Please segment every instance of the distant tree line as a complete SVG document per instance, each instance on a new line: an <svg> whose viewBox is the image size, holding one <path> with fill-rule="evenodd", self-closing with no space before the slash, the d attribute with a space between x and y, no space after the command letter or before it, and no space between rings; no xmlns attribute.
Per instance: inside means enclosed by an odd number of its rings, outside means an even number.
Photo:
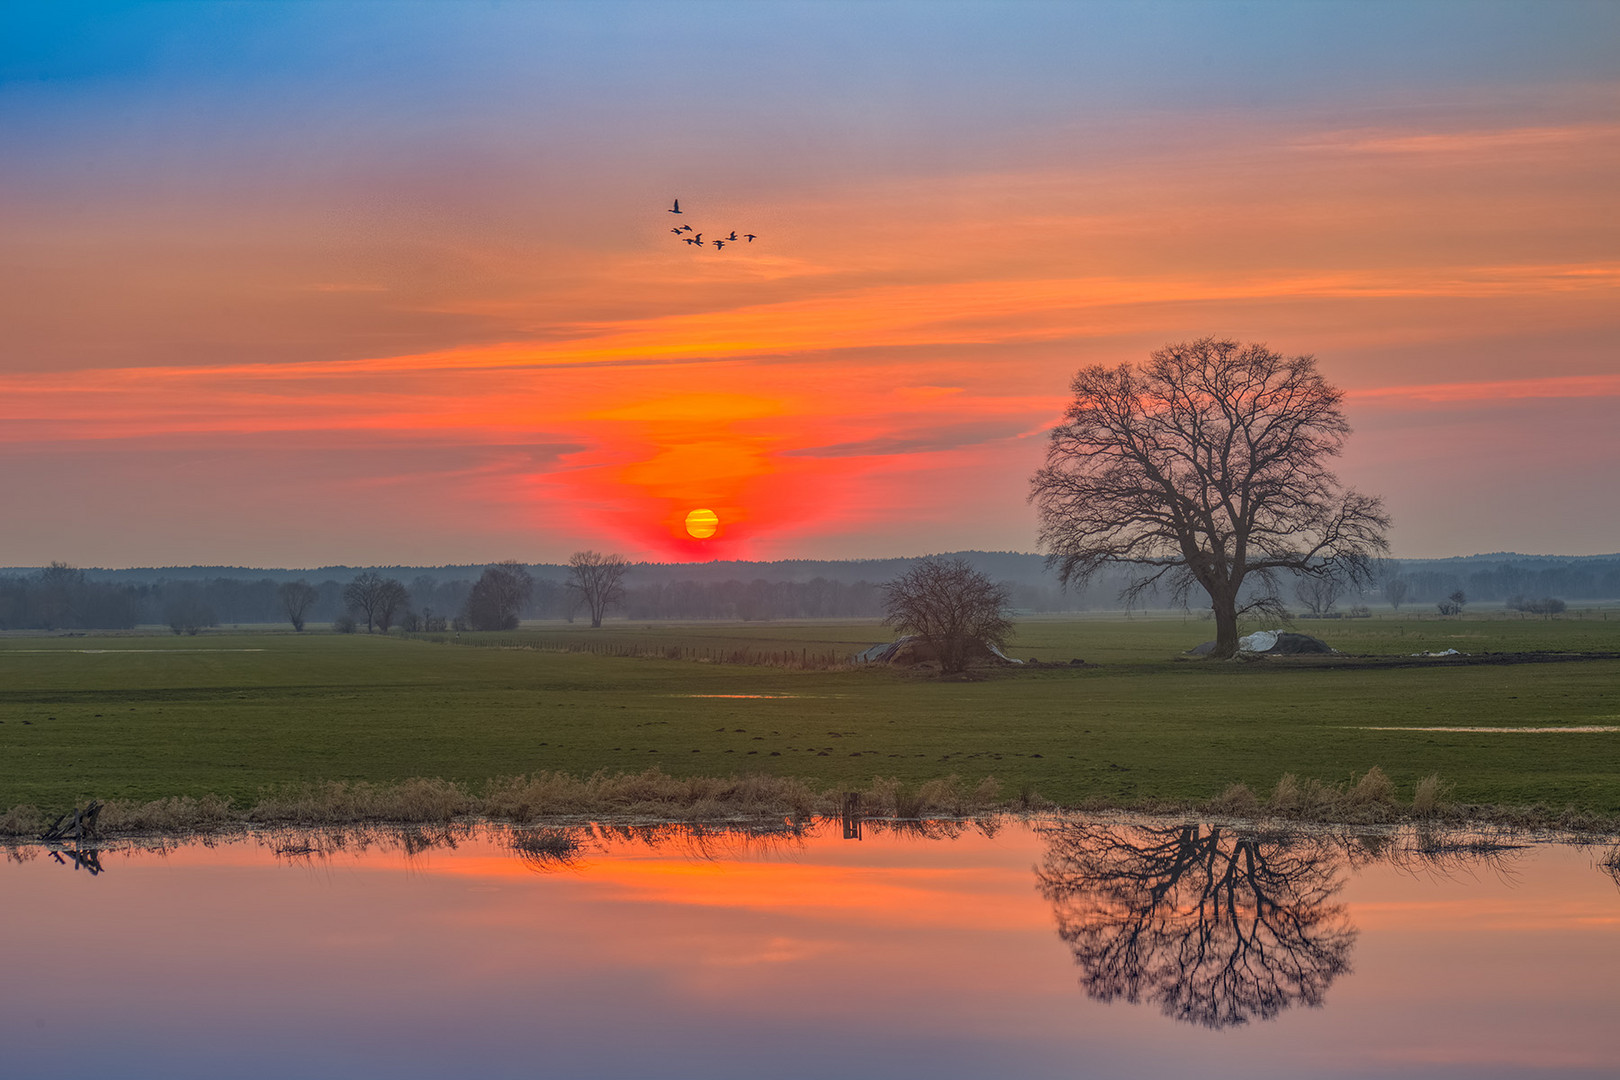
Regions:
<svg viewBox="0 0 1620 1080"><path fill-rule="evenodd" d="M340 625L348 618L363 633L368 619L352 590L363 577L370 588L393 583L373 604L370 626L414 630L497 628L520 619L589 620L589 605L577 589L569 589L569 566L506 563L488 567L342 569L342 574L268 571L262 576L202 576L178 567L171 578L158 571L88 571L56 562L44 569L0 573L0 630L128 629L140 625L168 626L177 633L237 624ZM881 583L905 572L920 560L872 560L860 562L717 563L691 565L627 564L610 614L637 620L695 619L763 621L790 618L877 618L886 614ZM1502 603L1527 613L1550 614L1560 601L1620 598L1620 559L1533 560L1506 558L1445 563L1387 560L1378 586L1325 598L1312 585L1298 601L1304 612L1344 610L1363 604L1435 606L1462 592L1470 603ZM1117 608L1122 580L1100 575L1083 590L1064 590L1041 578L1041 558L1013 553L967 553L968 561L1004 587L1014 613L1053 613ZM1141 607L1169 607L1171 596L1152 592L1137 599Z"/></svg>
<svg viewBox="0 0 1620 1080"><path fill-rule="evenodd" d="M1549 600L1553 598L1594 600L1620 598L1620 558L1537 562L1514 560L1456 568L1412 561L1390 565L1383 580L1383 599L1426 606L1444 603L1461 591L1470 603L1502 603L1518 610L1515 602L1527 597Z"/></svg>

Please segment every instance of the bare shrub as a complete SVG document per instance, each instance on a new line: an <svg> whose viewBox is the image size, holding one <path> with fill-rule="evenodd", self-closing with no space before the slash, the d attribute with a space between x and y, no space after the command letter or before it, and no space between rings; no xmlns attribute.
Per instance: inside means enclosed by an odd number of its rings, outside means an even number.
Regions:
<svg viewBox="0 0 1620 1080"><path fill-rule="evenodd" d="M1013 625L1008 616L1010 602L1007 587L994 582L961 558L928 558L882 586L886 613L884 623L899 632L919 635L931 648L945 673L964 671L978 649L987 646L1000 649L1006 646Z"/></svg>

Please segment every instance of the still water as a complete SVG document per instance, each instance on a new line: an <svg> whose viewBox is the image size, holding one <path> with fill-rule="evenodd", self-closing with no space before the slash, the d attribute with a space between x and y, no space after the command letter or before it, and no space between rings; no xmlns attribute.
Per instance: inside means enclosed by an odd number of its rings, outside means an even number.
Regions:
<svg viewBox="0 0 1620 1080"><path fill-rule="evenodd" d="M1620 897L1608 848L1402 832L1380 836L1269 833L1206 823L1075 818L907 829L867 821L762 833L594 827L565 834L484 827L443 832L260 835L216 843L74 854L19 847L0 866L0 1074L9 1077L1017 1077L1612 1077L1620 1074Z"/></svg>

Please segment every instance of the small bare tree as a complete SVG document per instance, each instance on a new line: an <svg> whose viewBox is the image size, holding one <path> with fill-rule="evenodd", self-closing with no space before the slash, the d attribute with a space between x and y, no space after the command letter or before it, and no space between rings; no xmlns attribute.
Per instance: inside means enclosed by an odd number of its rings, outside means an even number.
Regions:
<svg viewBox="0 0 1620 1080"><path fill-rule="evenodd" d="M628 563L618 554L604 555L588 550L574 553L569 562L571 576L566 584L568 589L578 596L590 613L592 628L599 628L607 609L621 600L624 594L623 580L629 569Z"/></svg>
<svg viewBox="0 0 1620 1080"><path fill-rule="evenodd" d="M994 582L958 556L950 559L926 558L908 572L882 586L886 612L885 623L900 632L918 634L935 652L945 673L964 671L976 646L1004 647L1013 625L1006 615L1009 603L1006 588Z"/></svg>
<svg viewBox="0 0 1620 1080"><path fill-rule="evenodd" d="M1437 609L1442 616L1460 616L1468 600L1464 591L1459 589L1450 594L1446 599L1437 603Z"/></svg>
<svg viewBox="0 0 1620 1080"><path fill-rule="evenodd" d="M389 578L383 580L377 592L374 610L378 629L384 633L388 633L400 613L409 606L410 598L409 591L403 583L396 579Z"/></svg>
<svg viewBox="0 0 1620 1080"><path fill-rule="evenodd" d="M1145 366L1087 367L1076 375L1066 423L1053 430L1045 467L1032 478L1031 499L1040 511L1040 542L1064 584L1083 583L1115 563L1137 568L1123 594L1131 601L1167 580L1182 601L1196 585L1208 594L1216 627L1215 657L1231 657L1238 648L1237 619L1242 611L1283 612L1276 591L1279 571L1360 583L1370 578L1389 523L1379 499L1343 489L1327 465L1351 431L1341 409L1342 393L1323 379L1312 356L1285 357L1262 346L1208 338L1158 349Z"/></svg>
<svg viewBox="0 0 1620 1080"><path fill-rule="evenodd" d="M288 617L296 632L301 632L305 629L306 615L309 609L318 599L319 593L306 581L301 579L295 582L285 582L278 587L278 597Z"/></svg>
<svg viewBox="0 0 1620 1080"><path fill-rule="evenodd" d="M1401 605L1405 600L1409 592L1410 584L1406 578L1399 576L1394 576L1386 579L1383 584L1383 593L1393 609L1398 611Z"/></svg>
<svg viewBox="0 0 1620 1080"><path fill-rule="evenodd" d="M1334 578L1318 577L1308 577L1298 582L1295 587L1296 598L1303 604L1311 616L1319 618L1330 613L1343 591L1343 584Z"/></svg>

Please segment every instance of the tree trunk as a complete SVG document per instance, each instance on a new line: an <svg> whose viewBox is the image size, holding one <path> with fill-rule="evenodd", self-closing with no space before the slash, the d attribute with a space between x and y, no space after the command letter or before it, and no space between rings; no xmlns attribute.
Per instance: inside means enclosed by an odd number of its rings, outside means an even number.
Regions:
<svg viewBox="0 0 1620 1080"><path fill-rule="evenodd" d="M1237 652L1239 645L1235 597L1212 594L1212 608L1217 630L1215 646L1212 655L1217 658L1230 658Z"/></svg>

